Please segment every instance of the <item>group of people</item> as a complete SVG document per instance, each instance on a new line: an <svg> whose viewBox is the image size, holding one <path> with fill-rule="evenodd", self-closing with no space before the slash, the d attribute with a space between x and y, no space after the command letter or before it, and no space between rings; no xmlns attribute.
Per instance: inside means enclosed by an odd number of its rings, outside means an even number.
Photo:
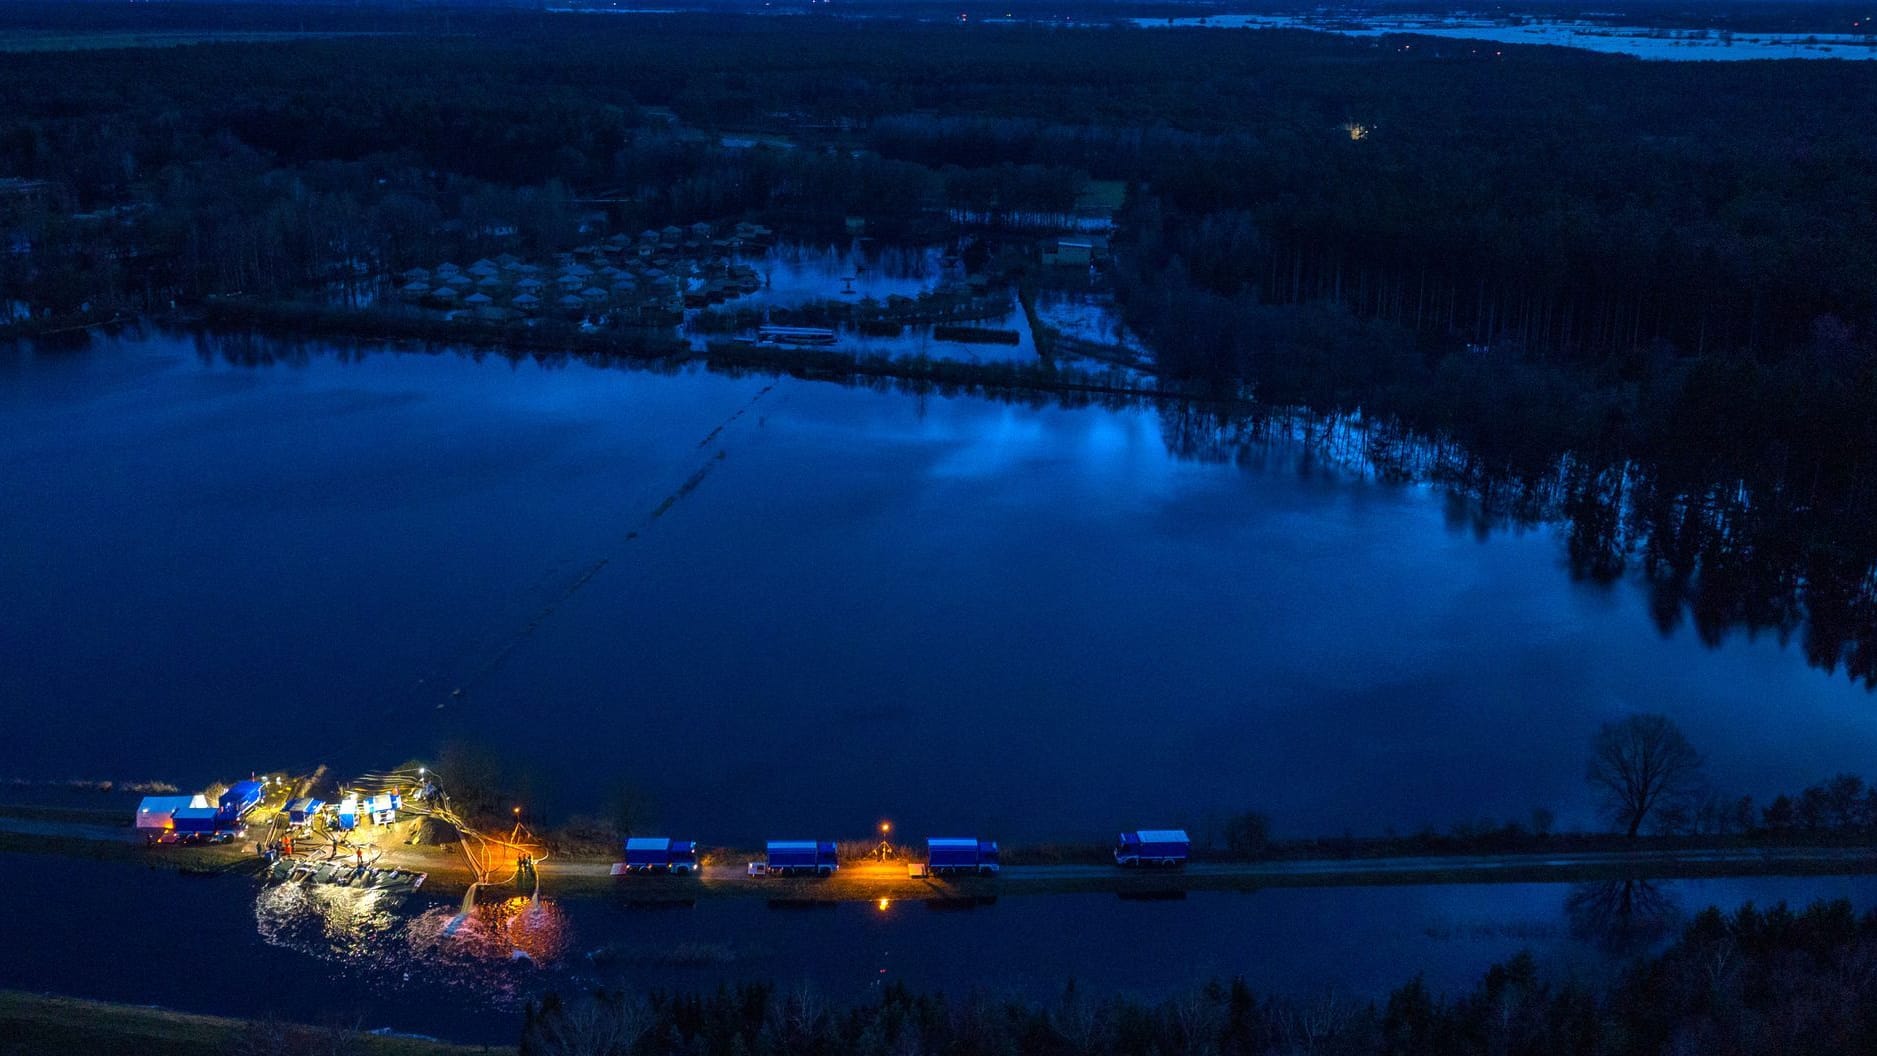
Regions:
<svg viewBox="0 0 1877 1056"><path fill-rule="evenodd" d="M271 865L282 857L293 857L295 853L295 837L290 833L285 836L264 844L257 842L256 847L257 853L266 858ZM341 840L335 836L332 840L330 859L335 860L343 860ZM366 865L362 847L353 847L355 863L360 869Z"/></svg>

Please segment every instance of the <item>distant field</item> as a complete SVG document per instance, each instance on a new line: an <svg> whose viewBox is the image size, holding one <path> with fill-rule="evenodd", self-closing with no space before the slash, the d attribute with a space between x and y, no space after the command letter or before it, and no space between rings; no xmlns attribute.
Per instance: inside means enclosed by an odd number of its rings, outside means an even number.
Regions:
<svg viewBox="0 0 1877 1056"><path fill-rule="evenodd" d="M225 32L205 30L138 32L122 31L76 32L15 30L0 30L0 52L42 52L173 47L209 43L264 43L340 37L390 35L358 32L230 31Z"/></svg>
<svg viewBox="0 0 1877 1056"><path fill-rule="evenodd" d="M172 1012L155 1008L0 991L0 1054L6 1056L208 1056L237 1051L313 1051L312 1042L340 1040L319 1029ZM459 1054L514 1052L510 1049L460 1046L414 1038L345 1034L340 1037L362 1056L455 1056Z"/></svg>

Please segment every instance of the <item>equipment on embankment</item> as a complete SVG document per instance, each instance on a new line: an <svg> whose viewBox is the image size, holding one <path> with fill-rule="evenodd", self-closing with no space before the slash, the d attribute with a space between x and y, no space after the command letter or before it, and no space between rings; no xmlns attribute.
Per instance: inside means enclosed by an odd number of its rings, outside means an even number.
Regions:
<svg viewBox="0 0 1877 1056"><path fill-rule="evenodd" d="M774 876L831 876L839 867L836 843L824 841L769 841L766 845L765 861L748 863L748 875L756 879Z"/></svg>
<svg viewBox="0 0 1877 1056"><path fill-rule="evenodd" d="M998 844L994 841L971 838L927 838L926 874L931 876L958 875L995 876L1001 868Z"/></svg>
<svg viewBox="0 0 1877 1056"><path fill-rule="evenodd" d="M263 784L258 780L245 780L230 786L219 798L218 814L224 827L232 827L249 811L259 804L263 796Z"/></svg>
<svg viewBox="0 0 1877 1056"><path fill-rule="evenodd" d="M1186 864L1190 856L1190 840L1185 830L1138 830L1119 834L1113 854L1116 864L1122 867L1179 867Z"/></svg>
<svg viewBox="0 0 1877 1056"><path fill-rule="evenodd" d="M634 873L694 873L698 868L697 843L660 837L633 837L624 842L624 861L614 865L613 875L624 875Z"/></svg>

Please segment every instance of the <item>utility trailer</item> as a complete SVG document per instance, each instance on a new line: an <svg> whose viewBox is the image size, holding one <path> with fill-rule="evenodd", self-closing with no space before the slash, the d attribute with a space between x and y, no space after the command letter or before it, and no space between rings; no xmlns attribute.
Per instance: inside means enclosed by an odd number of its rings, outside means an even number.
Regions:
<svg viewBox="0 0 1877 1056"><path fill-rule="evenodd" d="M839 867L837 847L833 842L819 841L769 841L766 846L766 856L764 861L748 863L748 875L753 878L781 877L802 875L831 876Z"/></svg>
<svg viewBox="0 0 1877 1056"><path fill-rule="evenodd" d="M695 873L698 869L697 842L661 838L636 837L625 840L623 868L615 869L615 875L635 873Z"/></svg>
<svg viewBox="0 0 1877 1056"><path fill-rule="evenodd" d="M973 838L927 838L928 851L925 873L930 876L959 875L995 876L1001 869L998 845L995 841L982 840Z"/></svg>
<svg viewBox="0 0 1877 1056"><path fill-rule="evenodd" d="M1119 834L1114 851L1116 865L1126 868L1141 867L1182 867L1190 858L1190 840L1185 830L1138 830Z"/></svg>

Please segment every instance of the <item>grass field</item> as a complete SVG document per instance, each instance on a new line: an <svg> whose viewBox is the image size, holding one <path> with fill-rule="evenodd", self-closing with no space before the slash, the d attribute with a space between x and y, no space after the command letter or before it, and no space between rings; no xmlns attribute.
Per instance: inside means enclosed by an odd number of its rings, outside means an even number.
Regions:
<svg viewBox="0 0 1877 1056"><path fill-rule="evenodd" d="M0 1056L212 1056L241 1051L284 1053L345 1052L368 1056L458 1056L475 1053L508 1053L514 1049L455 1045L414 1038L386 1037L268 1021L250 1021L174 1012L160 1009L0 990Z"/></svg>

